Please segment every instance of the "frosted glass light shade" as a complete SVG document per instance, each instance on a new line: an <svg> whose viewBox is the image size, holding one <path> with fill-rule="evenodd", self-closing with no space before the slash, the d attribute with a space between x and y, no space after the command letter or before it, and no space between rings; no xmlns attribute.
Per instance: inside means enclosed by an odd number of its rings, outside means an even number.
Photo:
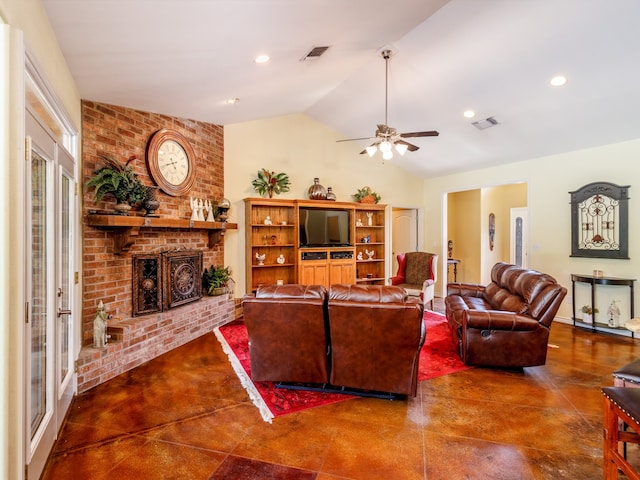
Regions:
<svg viewBox="0 0 640 480"><path fill-rule="evenodd" d="M391 150L387 151L382 153L384 154L382 155L384 160L391 160L389 159L393 158L393 154Z"/></svg>
<svg viewBox="0 0 640 480"><path fill-rule="evenodd" d="M373 157L377 151L377 147L375 145L371 145L367 147L366 146L366 151L369 156L369 157Z"/></svg>
<svg viewBox="0 0 640 480"><path fill-rule="evenodd" d="M381 152L385 153L386 152L390 152L392 148L392 144L388 141L386 140L381 142L379 147Z"/></svg>
<svg viewBox="0 0 640 480"><path fill-rule="evenodd" d="M401 156L405 154L408 148L408 147L406 144L398 143L394 145L396 150Z"/></svg>

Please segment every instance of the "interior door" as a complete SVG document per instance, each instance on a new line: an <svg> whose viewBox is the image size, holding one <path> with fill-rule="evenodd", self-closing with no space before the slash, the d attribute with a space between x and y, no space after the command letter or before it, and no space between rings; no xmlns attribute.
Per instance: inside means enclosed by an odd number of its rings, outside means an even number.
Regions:
<svg viewBox="0 0 640 480"><path fill-rule="evenodd" d="M72 336L74 317L71 308L73 304L74 266L73 256L75 235L73 204L74 188L73 159L29 110L26 116L28 156L27 216L29 220L26 233L30 247L26 261L29 298L27 310L25 364L30 381L26 387L26 410L27 472L29 478L39 478L73 395L73 347Z"/></svg>
<svg viewBox="0 0 640 480"><path fill-rule="evenodd" d="M392 208L392 273L394 276L398 268L397 258L396 257L398 253L418 251L418 218L417 209Z"/></svg>

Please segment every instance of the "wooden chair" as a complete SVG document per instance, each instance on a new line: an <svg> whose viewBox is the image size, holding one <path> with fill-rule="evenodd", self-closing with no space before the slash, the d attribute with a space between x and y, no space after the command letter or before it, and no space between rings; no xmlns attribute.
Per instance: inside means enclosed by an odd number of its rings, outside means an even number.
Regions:
<svg viewBox="0 0 640 480"><path fill-rule="evenodd" d="M435 293L435 283L437 279L437 263L438 255L425 252L409 252L397 254L398 268L397 274L389 279L390 285L397 286L404 288L410 296L417 296L421 298L426 309L428 303L433 311L433 301Z"/></svg>
<svg viewBox="0 0 640 480"><path fill-rule="evenodd" d="M631 465L620 451L619 442L640 444L640 389L620 387L606 387L602 389L604 396L604 438L603 449L604 457L603 464L605 480L611 480L618 479L618 470L621 470L630 480L640 480L640 473ZM621 430L619 427L621 421L628 426L630 430Z"/></svg>

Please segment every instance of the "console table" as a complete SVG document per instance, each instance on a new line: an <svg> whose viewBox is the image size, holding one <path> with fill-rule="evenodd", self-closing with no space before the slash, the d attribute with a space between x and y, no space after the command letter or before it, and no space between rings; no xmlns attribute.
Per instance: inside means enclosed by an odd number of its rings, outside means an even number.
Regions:
<svg viewBox="0 0 640 480"><path fill-rule="evenodd" d="M458 259L454 259L450 258L448 259L447 260L447 275L449 272L449 266L453 264L454 283L457 282L457 266L460 262L460 260Z"/></svg>
<svg viewBox="0 0 640 480"><path fill-rule="evenodd" d="M571 274L572 288L572 305L573 313L572 317L574 327L576 324L576 311L575 288L576 282L589 284L591 292L591 307L593 312L595 312L595 304L596 288L598 285L621 286L629 287L630 297L630 318L634 318L634 283L636 279L609 277L600 277L589 275ZM607 328L614 329L614 327L609 327L606 324L601 327L597 327L595 320L595 313L591 325L592 331L596 331L600 328ZM627 331L623 326L618 328ZM634 332L631 332L632 339L634 336Z"/></svg>

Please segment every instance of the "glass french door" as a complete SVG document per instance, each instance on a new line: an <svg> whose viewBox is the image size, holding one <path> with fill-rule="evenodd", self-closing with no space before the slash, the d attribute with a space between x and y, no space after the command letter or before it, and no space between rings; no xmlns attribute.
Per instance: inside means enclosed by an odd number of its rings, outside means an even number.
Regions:
<svg viewBox="0 0 640 480"><path fill-rule="evenodd" d="M26 361L29 383L27 387L27 465L29 478L39 478L73 395L73 347L72 336L73 328L74 260L73 256L75 235L74 210L74 188L73 159L48 131L34 116L27 112L27 128L29 151L28 173L27 216L30 220L26 234L29 242L27 288L29 295L26 340Z"/></svg>

